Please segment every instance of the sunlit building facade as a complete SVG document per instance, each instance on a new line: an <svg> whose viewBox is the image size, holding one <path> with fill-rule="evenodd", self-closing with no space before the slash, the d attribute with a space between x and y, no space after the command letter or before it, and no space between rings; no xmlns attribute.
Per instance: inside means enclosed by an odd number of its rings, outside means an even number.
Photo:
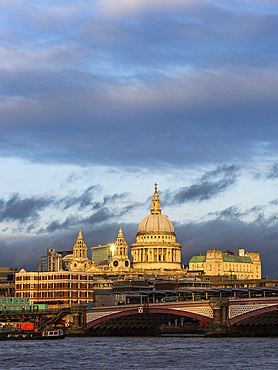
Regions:
<svg viewBox="0 0 278 370"><path fill-rule="evenodd" d="M206 255L193 256L189 262L189 273L193 272L203 274L209 276L214 276L221 275L232 276L238 279L261 279L261 262L259 253L250 253L246 252L242 249L239 249L236 254L232 253L224 253L220 250L208 250Z"/></svg>
<svg viewBox="0 0 278 370"><path fill-rule="evenodd" d="M131 244L131 252L134 270L181 270L181 245L177 243L174 228L171 221L164 215L161 212L159 196L157 190L157 184L155 184L155 190L152 201L152 206L150 214L143 219L139 225L136 237L136 243Z"/></svg>
<svg viewBox="0 0 278 370"><path fill-rule="evenodd" d="M67 271L51 272L28 272L23 269L15 275L15 297L22 298L29 298L31 303L38 302L47 302L61 304L86 303L93 302L94 296L94 289L112 289L112 281L106 280L99 278L95 278L91 272L82 272L78 271L72 272Z"/></svg>

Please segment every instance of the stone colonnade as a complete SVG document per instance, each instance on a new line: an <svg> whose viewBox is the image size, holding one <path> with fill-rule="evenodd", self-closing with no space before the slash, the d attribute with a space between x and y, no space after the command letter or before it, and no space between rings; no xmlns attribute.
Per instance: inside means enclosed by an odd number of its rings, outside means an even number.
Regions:
<svg viewBox="0 0 278 370"><path fill-rule="evenodd" d="M180 263L181 261L181 252L180 248L166 247L151 247L143 248L137 247L132 250L133 263L134 262L176 262Z"/></svg>

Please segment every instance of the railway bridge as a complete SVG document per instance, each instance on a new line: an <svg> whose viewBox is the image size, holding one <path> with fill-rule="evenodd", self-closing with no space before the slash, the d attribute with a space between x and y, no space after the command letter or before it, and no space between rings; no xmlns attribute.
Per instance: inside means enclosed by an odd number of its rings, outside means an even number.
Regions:
<svg viewBox="0 0 278 370"><path fill-rule="evenodd" d="M254 336L259 335L278 335L278 297L242 298L213 297L208 300L159 303L154 303L142 305L125 305L106 307L97 307L87 312L87 330L90 335L154 335L163 332L163 329L173 325L180 328L184 333L204 333L207 335L236 335L243 336L250 335Z"/></svg>
<svg viewBox="0 0 278 370"><path fill-rule="evenodd" d="M0 311L0 322L32 322L39 326L41 330L53 325L57 325L62 319L71 313L74 309L67 307L61 307L63 308L49 309L37 311L25 311L24 309L21 311Z"/></svg>

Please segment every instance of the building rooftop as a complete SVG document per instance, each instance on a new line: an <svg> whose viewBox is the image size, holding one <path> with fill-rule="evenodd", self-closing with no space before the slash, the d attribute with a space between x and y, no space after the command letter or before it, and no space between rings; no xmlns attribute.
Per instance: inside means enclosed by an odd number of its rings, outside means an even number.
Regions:
<svg viewBox="0 0 278 370"><path fill-rule="evenodd" d="M204 255L201 255L197 256L193 256L189 262L189 263L200 262L206 262L206 256Z"/></svg>
<svg viewBox="0 0 278 370"><path fill-rule="evenodd" d="M252 261L250 257L248 256L243 256L229 255L224 254L222 255L223 259L223 262L241 263L252 263Z"/></svg>

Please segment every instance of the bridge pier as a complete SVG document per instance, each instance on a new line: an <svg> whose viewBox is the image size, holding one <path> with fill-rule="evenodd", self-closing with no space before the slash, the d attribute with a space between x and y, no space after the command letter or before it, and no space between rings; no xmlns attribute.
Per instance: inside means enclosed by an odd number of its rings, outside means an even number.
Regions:
<svg viewBox="0 0 278 370"><path fill-rule="evenodd" d="M216 336L229 335L230 331L229 316L229 298L217 297L212 297L209 303L213 311L213 322L209 325L208 326L206 330L206 335L209 336Z"/></svg>
<svg viewBox="0 0 278 370"><path fill-rule="evenodd" d="M87 304L72 304L71 309L72 314L73 318L73 325L70 331L73 334L85 334L86 330L86 318L87 308Z"/></svg>

